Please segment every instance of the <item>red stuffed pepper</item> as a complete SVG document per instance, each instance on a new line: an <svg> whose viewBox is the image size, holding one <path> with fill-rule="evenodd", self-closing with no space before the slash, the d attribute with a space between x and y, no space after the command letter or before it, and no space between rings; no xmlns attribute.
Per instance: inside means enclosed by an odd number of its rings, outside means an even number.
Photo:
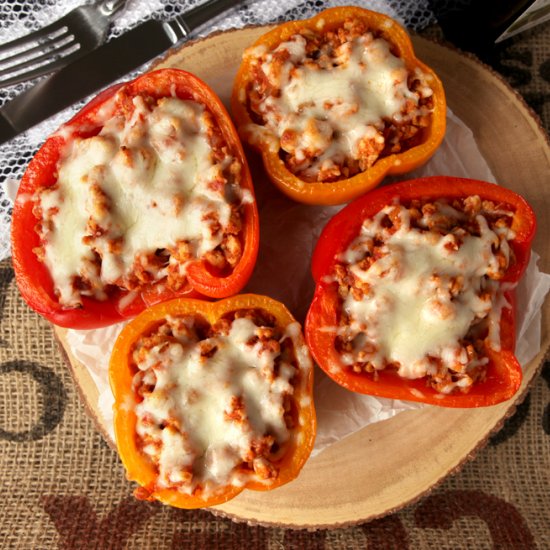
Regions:
<svg viewBox="0 0 550 550"><path fill-rule="evenodd" d="M140 484L135 493L137 498L155 500L180 508L198 508L222 503L234 497L244 489L270 490L289 482L297 476L307 460L314 444L316 423L312 392L313 365L299 325L282 304L265 296L253 295L239 295L216 302L187 299L178 299L156 305L146 310L127 325L116 341L110 363L110 379L115 401L115 428L117 447L129 479Z"/></svg>
<svg viewBox="0 0 550 550"><path fill-rule="evenodd" d="M257 211L250 174L236 131L223 105L211 89L196 77L181 70L166 69L144 74L133 81L107 89L46 141L30 164L22 180L14 208L12 227L12 251L17 283L24 298L32 308L57 325L74 328L99 327L133 316L151 304L182 295L218 298L236 294L249 279L256 260L259 236Z"/></svg>
<svg viewBox="0 0 550 550"><path fill-rule="evenodd" d="M527 265L536 225L534 213L527 203L512 191L490 183L449 177L434 177L409 181L387 186L364 195L339 212L325 227L314 252L312 267L317 287L306 321L306 337L315 360L337 383L355 392L451 407L475 407L493 405L511 398L520 386L523 371L514 354L515 340L514 288Z"/></svg>

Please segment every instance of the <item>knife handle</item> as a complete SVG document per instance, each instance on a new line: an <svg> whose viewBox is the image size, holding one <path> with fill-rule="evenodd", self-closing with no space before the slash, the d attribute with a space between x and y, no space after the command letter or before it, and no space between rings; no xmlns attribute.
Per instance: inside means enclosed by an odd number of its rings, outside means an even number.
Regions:
<svg viewBox="0 0 550 550"><path fill-rule="evenodd" d="M213 20L221 14L232 8L233 8L242 3L234 0L207 0L207 1L178 16L171 20L171 22L177 21L182 27L183 31L187 33L184 36L190 32L195 30L206 22L212 23Z"/></svg>
<svg viewBox="0 0 550 550"><path fill-rule="evenodd" d="M15 137L19 133L5 117L0 112L0 144L1 144Z"/></svg>

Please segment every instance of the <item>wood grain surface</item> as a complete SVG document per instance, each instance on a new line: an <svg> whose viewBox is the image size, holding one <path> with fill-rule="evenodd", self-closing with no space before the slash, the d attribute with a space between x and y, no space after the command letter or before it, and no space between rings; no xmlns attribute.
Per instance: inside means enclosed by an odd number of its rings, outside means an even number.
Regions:
<svg viewBox="0 0 550 550"><path fill-rule="evenodd" d="M517 398L501 405L477 410L460 410L431 407L402 413L390 420L374 424L333 445L309 461L297 480L277 490L265 493L246 491L230 502L212 509L213 513L254 524L286 526L300 528L336 527L353 524L385 515L417 500L473 456L522 400L528 387L538 372L550 345L548 299L542 311L542 350L525 368L524 381ZM476 141L499 183L520 193L529 201L538 215L539 230L533 247L541 257L539 268L550 273L550 242L546 237L549 233L550 194L549 190L550 146L538 121L517 94L499 77L477 61L459 52L420 38L415 38L414 43L418 57L435 69L444 83L450 108L473 132ZM170 52L159 66L184 68L206 81L227 104L234 76L243 50L267 29L259 27L221 33ZM69 352L68 358L82 397L102 434L107 434L97 407L97 390L88 373ZM63 329L55 329L61 344L66 348Z"/></svg>

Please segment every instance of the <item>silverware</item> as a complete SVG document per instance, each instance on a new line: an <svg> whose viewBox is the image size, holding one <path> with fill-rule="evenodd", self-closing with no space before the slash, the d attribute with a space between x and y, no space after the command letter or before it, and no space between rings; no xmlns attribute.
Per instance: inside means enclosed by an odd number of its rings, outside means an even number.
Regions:
<svg viewBox="0 0 550 550"><path fill-rule="evenodd" d="M79 100L86 97L118 79L162 53L202 25L216 16L240 3L233 0L210 0L167 22L150 20L113 39L34 85L33 87L15 97L0 110L0 144L5 142Z"/></svg>
<svg viewBox="0 0 550 550"><path fill-rule="evenodd" d="M0 46L0 87L5 87L52 72L81 57L101 45L106 39L110 24L115 15L124 8L127 0L102 0L93 4L77 7L58 20L38 30L4 44Z"/></svg>

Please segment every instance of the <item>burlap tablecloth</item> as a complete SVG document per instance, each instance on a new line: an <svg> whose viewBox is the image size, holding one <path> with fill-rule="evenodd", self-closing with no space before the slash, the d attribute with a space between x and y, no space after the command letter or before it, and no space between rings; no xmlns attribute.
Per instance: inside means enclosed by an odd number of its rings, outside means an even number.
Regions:
<svg viewBox="0 0 550 550"><path fill-rule="evenodd" d="M509 549L550 548L550 364L546 365L514 416L463 469L414 504L390 516L348 528L313 532L249 526L213 516L209 511L183 511L135 500L115 452L108 447L87 415L48 324L29 310L18 296L9 260L0 263L0 548L45 549L163 548L246 549L382 549L429 549L488 548ZM489 61L538 113L547 132L550 128L550 26L546 24L502 44Z"/></svg>

